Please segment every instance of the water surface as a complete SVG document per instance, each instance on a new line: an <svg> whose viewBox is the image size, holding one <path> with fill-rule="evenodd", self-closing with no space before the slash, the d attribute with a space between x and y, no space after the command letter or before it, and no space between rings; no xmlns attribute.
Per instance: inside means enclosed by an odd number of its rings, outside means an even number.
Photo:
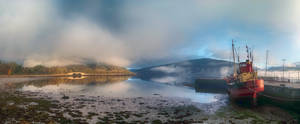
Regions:
<svg viewBox="0 0 300 124"><path fill-rule="evenodd" d="M98 96L121 97L149 97L154 96L175 97L186 98L190 99L194 102L205 103L209 103L214 102L218 100L218 97L222 94L206 93L200 93L196 92L194 88L184 86L180 85L168 85L168 84L149 81L145 81L140 79L133 78L121 76L108 76L110 77L104 76L106 77L87 77L83 79L61 78L53 78L41 80L38 80L26 82L19 86L18 90L19 89L22 91L41 92L45 93L64 94L80 95L91 96Z"/></svg>

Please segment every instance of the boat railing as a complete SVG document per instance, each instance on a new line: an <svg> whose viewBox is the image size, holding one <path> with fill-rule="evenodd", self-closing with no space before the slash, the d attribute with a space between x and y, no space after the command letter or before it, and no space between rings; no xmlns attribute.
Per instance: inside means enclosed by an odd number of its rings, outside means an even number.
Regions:
<svg viewBox="0 0 300 124"><path fill-rule="evenodd" d="M300 84L300 80L297 78L289 78L275 77L267 77L261 76L260 78L264 79L266 81L278 82L285 83L289 83Z"/></svg>
<svg viewBox="0 0 300 124"><path fill-rule="evenodd" d="M282 71L270 71L266 73L263 71L258 71L258 75L259 77L264 79L266 81L275 81L289 83L300 83L300 71L287 71L283 73Z"/></svg>

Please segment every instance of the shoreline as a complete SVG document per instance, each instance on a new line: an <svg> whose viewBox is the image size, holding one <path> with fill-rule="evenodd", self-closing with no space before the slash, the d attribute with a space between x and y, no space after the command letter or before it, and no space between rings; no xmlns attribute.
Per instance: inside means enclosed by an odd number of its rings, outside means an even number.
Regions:
<svg viewBox="0 0 300 124"><path fill-rule="evenodd" d="M73 77L73 75L65 74L47 74L43 75L45 74L41 74L39 75L0 75L0 78L28 78L43 77ZM135 74L83 74L85 75L81 75L84 76L135 76Z"/></svg>
<svg viewBox="0 0 300 124"><path fill-rule="evenodd" d="M112 97L99 94L94 96L93 95L73 94L70 92L65 92L61 93L57 92L48 92L24 90L15 90L15 87L11 87L5 88L5 83L3 83L4 89L0 91L0 123L11 122L19 123L23 122L62 123L90 123L94 124L99 123L176 123L255 123L272 123L287 122L291 123L298 122L287 112L277 107L266 106L262 106L251 108L236 105L229 102L226 97L220 97L218 101L211 103L196 103L187 98L168 97L158 94L152 94L152 96L144 97ZM21 78L16 78L17 80L11 78L7 79L12 80L22 83ZM24 80L35 80L40 78L31 78L25 77ZM27 112L20 115L23 112Z"/></svg>
<svg viewBox="0 0 300 124"><path fill-rule="evenodd" d="M93 123L91 124L101 123L153 123L157 122L158 124L165 123L243 123L282 123L284 122L295 123L298 122L291 117L288 113L280 109L267 106L263 106L251 109L233 104L229 104L225 106L221 106L213 112L210 112L210 109L219 103L218 102L211 104L194 103L188 99L172 97L166 97L155 94L153 96L145 97L121 97L93 96L63 94L47 93L24 91L14 91L7 94L9 97L1 100L6 102L2 103L10 113L9 118L4 118L0 119L0 122L7 122L11 121L16 123L25 121L26 122L55 122L60 123L64 122L75 123ZM14 110L21 111L30 111L32 112L23 114L22 117L26 117L30 116L30 118L20 118L18 114ZM38 114L43 114L43 116L35 116ZM5 115L0 114L0 116L5 117ZM275 111L275 113L269 113Z"/></svg>

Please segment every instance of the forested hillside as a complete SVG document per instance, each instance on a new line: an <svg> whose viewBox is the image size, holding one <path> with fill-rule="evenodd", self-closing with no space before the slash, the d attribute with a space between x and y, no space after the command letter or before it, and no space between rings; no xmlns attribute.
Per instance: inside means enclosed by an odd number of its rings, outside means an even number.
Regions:
<svg viewBox="0 0 300 124"><path fill-rule="evenodd" d="M27 74L63 74L73 72L81 72L93 74L111 74L113 73L130 75L133 74L133 73L122 67L104 64L92 64L74 65L64 66L48 67L41 65L36 66L32 67L24 67L21 65L14 62L4 62L0 61L0 75L8 75Z"/></svg>

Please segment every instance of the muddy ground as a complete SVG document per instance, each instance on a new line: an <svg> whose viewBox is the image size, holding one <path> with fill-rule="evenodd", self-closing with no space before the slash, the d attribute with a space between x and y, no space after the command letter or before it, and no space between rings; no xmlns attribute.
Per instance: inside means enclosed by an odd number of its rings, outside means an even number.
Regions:
<svg viewBox="0 0 300 124"><path fill-rule="evenodd" d="M37 92L19 91L14 89L13 86L7 86L6 83L20 83L25 80L33 80L29 78L24 79L14 79L0 80L1 91L0 92L0 123L38 123L36 122L45 123L95 123L103 124L112 123L153 123L157 124L162 123L168 123L172 124L177 123L221 123L225 124L230 123L234 123L238 124L245 123L275 123L273 124L282 123L298 123L298 122L294 115L290 112L277 107L265 105L254 107L235 104L228 101L226 96L220 96L219 101L207 104L191 102L191 100L182 98L165 97L158 94L154 94L150 97L137 97L123 98L100 96L89 96L65 94L45 93Z"/></svg>

